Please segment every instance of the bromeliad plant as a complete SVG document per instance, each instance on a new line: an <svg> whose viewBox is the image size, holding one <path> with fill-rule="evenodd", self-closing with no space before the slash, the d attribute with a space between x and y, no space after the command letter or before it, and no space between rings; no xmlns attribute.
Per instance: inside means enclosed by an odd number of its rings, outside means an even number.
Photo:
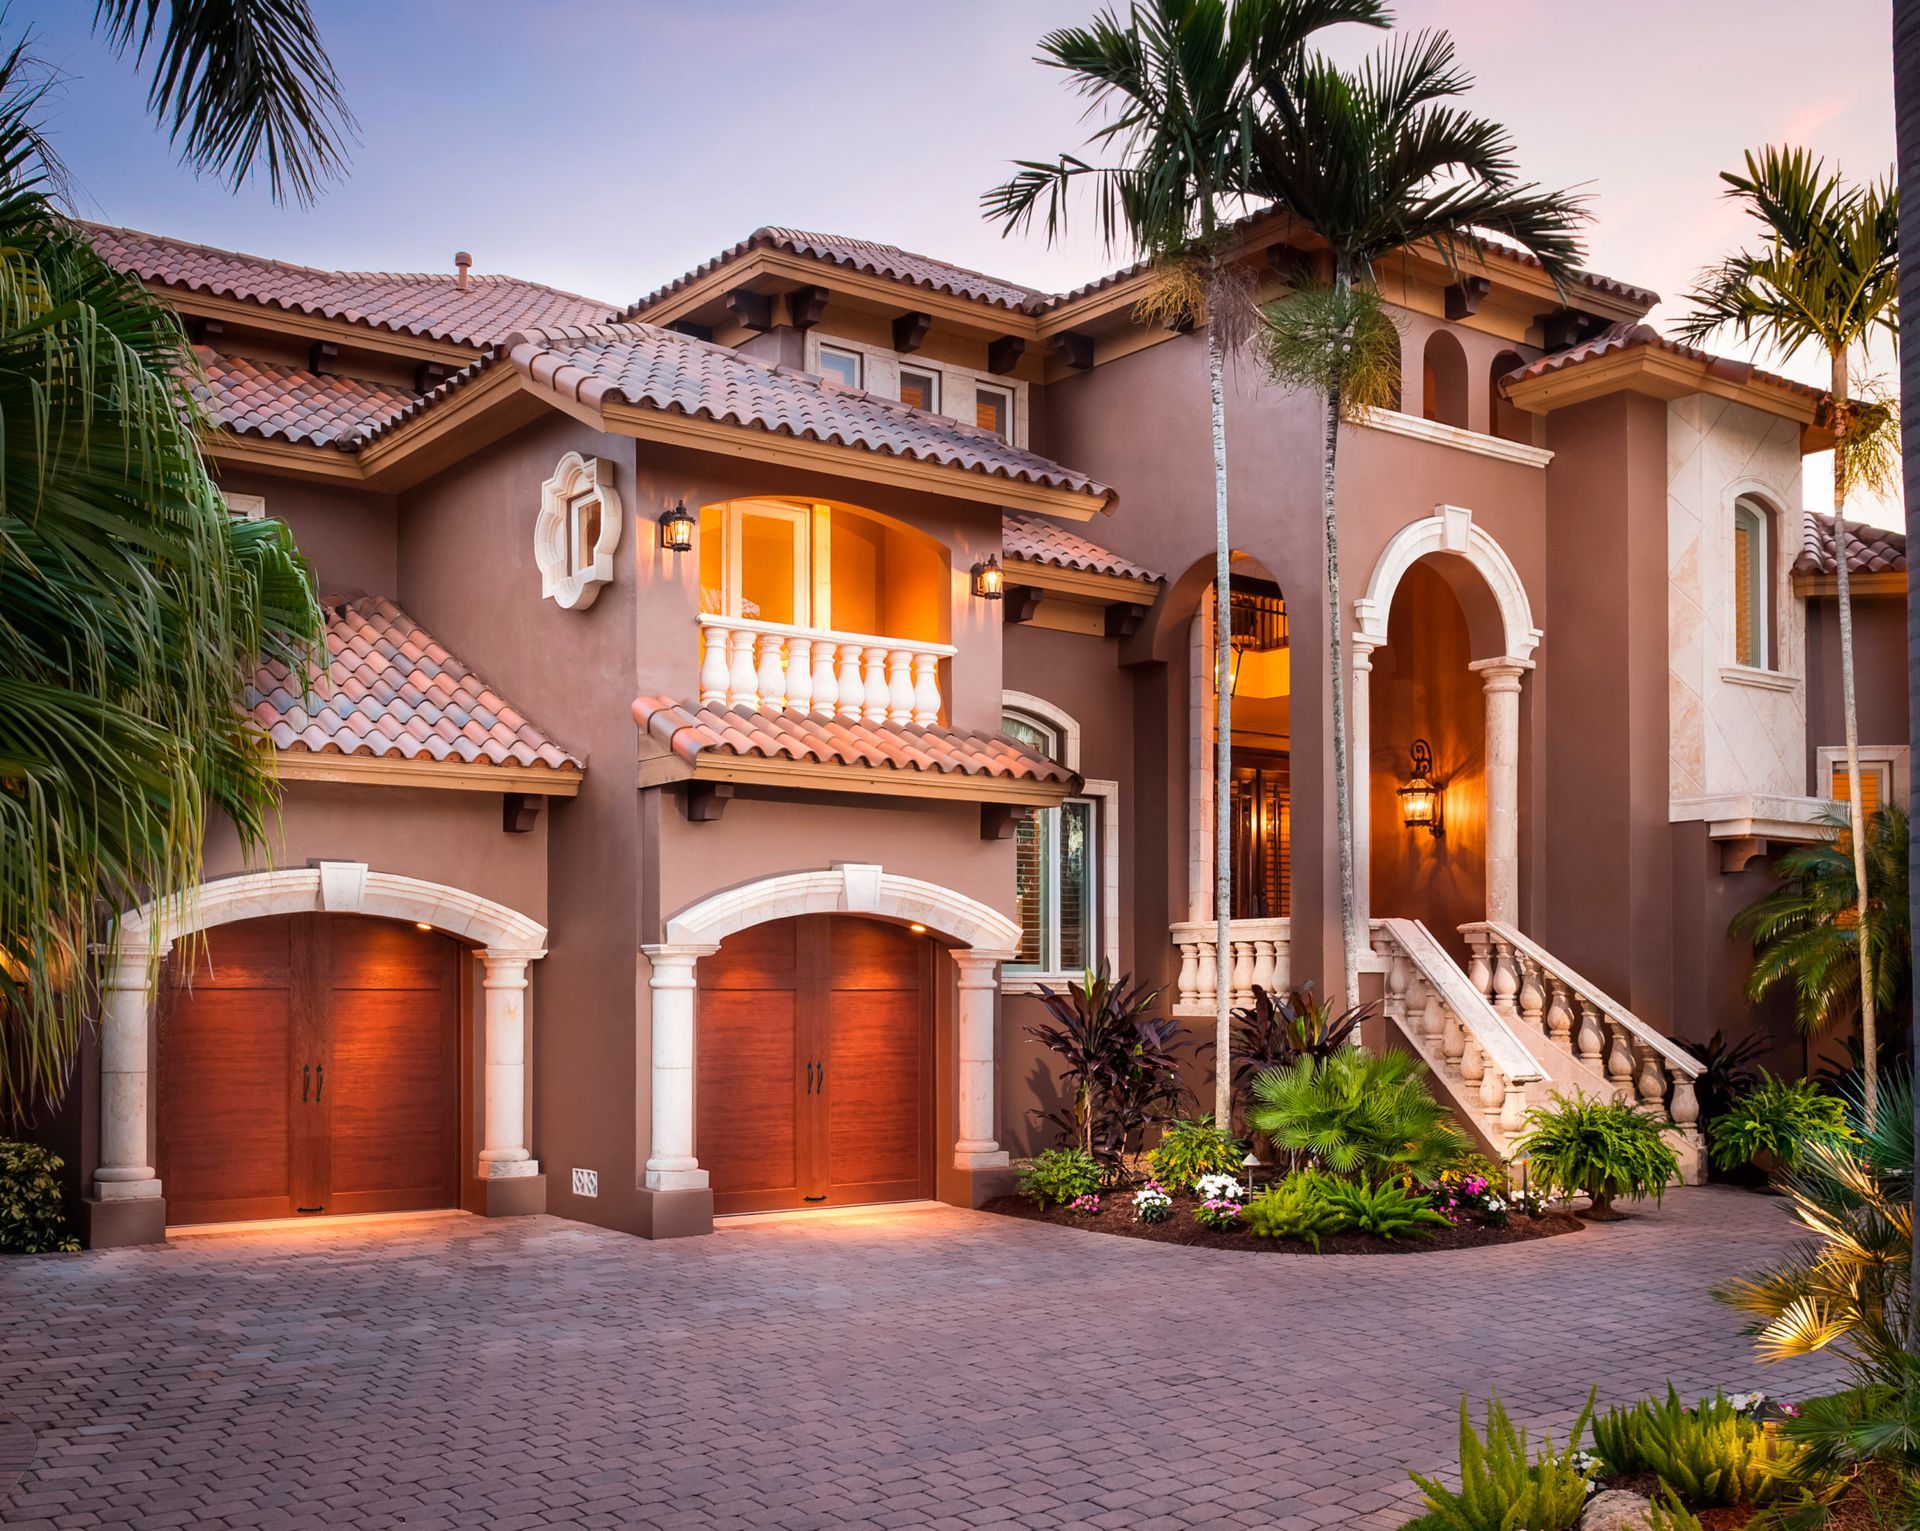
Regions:
<svg viewBox="0 0 1920 1531"><path fill-rule="evenodd" d="M1586 1096L1567 1097L1554 1094L1552 1107L1530 1109L1526 1117L1527 1133L1514 1147L1528 1158L1534 1183L1548 1194L1589 1196L1588 1218L1608 1221L1620 1215L1612 1210L1616 1197L1661 1199L1664 1189L1679 1173L1678 1157L1665 1138L1675 1127L1623 1101L1598 1101Z"/></svg>
<svg viewBox="0 0 1920 1531"><path fill-rule="evenodd" d="M1038 993L1054 1020L1026 1029L1061 1061L1061 1084L1071 1093L1068 1104L1044 1116L1062 1138L1097 1160L1110 1178L1120 1175L1127 1155L1139 1152L1148 1129L1173 1117L1185 1094L1178 1072L1181 1043L1176 1040L1177 1022L1151 1015L1158 992L1132 983L1130 974L1111 979L1104 964L1061 993L1042 984Z"/></svg>
<svg viewBox="0 0 1920 1531"><path fill-rule="evenodd" d="M1766 1154L1777 1168L1792 1169L1800 1165L1808 1148L1817 1143L1840 1145L1853 1137L1847 1122L1846 1102L1811 1080L1785 1081L1762 1070L1760 1083L1713 1119L1707 1131L1712 1162L1724 1171L1748 1164Z"/></svg>
<svg viewBox="0 0 1920 1531"><path fill-rule="evenodd" d="M1425 1065L1415 1054L1395 1050L1376 1055L1344 1046L1325 1059L1299 1058L1291 1067L1268 1070L1255 1080L1249 1122L1278 1147L1303 1156L1336 1173L1372 1183L1403 1176L1429 1180L1469 1146L1445 1107L1427 1090Z"/></svg>

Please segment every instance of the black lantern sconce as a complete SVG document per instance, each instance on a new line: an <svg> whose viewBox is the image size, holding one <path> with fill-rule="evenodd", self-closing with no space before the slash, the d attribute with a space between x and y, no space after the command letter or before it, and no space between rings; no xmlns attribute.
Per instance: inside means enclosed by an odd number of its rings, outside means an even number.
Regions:
<svg viewBox="0 0 1920 1531"><path fill-rule="evenodd" d="M990 555L984 562L976 562L971 569L971 588L973 596L986 600L1001 600L1004 595L1004 573L995 556Z"/></svg>
<svg viewBox="0 0 1920 1531"><path fill-rule="evenodd" d="M695 519L681 501L658 517L660 545L662 549L676 553L686 552L692 548Z"/></svg>
<svg viewBox="0 0 1920 1531"><path fill-rule="evenodd" d="M1416 739L1411 746L1412 776L1398 791L1404 823L1410 829L1425 827L1436 839L1444 836L1443 811L1444 787L1433 779L1431 748L1425 739Z"/></svg>

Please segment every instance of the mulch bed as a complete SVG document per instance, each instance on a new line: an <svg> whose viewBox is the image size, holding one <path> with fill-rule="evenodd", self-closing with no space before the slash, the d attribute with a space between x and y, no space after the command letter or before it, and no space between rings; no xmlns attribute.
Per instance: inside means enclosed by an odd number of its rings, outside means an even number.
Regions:
<svg viewBox="0 0 1920 1531"><path fill-rule="evenodd" d="M1192 1214L1199 1201L1190 1194L1176 1194L1170 1218L1158 1224L1142 1223L1133 1217L1130 1190L1104 1196L1102 1213L1091 1217L1058 1207L1042 1210L1023 1196L1004 1196L988 1202L982 1210L1054 1225L1168 1244L1211 1248L1312 1254L1313 1248L1300 1240L1257 1238L1244 1232L1209 1229L1195 1222ZM1365 1234L1343 1233L1322 1239L1320 1254L1415 1255L1436 1250L1474 1248L1517 1243L1579 1231L1585 1225L1580 1218L1568 1212L1548 1212L1537 1218L1511 1215L1503 1225L1469 1223L1431 1230L1433 1237L1386 1240Z"/></svg>

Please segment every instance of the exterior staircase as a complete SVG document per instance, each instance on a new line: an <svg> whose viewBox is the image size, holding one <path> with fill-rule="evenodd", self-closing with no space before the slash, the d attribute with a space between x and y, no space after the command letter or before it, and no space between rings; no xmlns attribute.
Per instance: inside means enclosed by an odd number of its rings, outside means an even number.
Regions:
<svg viewBox="0 0 1920 1531"><path fill-rule="evenodd" d="M1548 1104L1554 1094L1628 1100L1673 1122L1683 1184L1700 1183L1706 1170L1693 1082L1703 1067L1696 1059L1510 924L1483 922L1461 927L1472 955L1464 970L1421 921L1408 919L1373 920L1372 947L1386 968L1385 1014L1389 1023L1427 1063L1439 1087L1477 1138L1497 1157L1510 1157L1529 1108Z"/></svg>

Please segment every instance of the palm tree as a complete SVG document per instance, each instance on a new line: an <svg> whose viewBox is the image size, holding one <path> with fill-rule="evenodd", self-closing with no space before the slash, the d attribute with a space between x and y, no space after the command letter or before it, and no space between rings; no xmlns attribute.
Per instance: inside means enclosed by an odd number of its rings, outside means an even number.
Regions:
<svg viewBox="0 0 1920 1531"><path fill-rule="evenodd" d="M103 912L198 882L208 805L228 815L246 845L260 844L275 797L272 752L238 707L242 683L264 655L303 671L323 629L308 574L281 522L232 519L200 456L202 417L186 384L195 363L176 317L130 278L111 270L54 201L61 167L35 124L45 87L19 46L0 58L0 1121L22 1119L63 1092L93 987L89 955ZM263 161L274 193L306 200L339 164L338 138L349 126L303 0L178 0L163 13L157 0L101 0L95 19L112 44L153 60L152 107L166 118L188 164L238 183Z"/></svg>
<svg viewBox="0 0 1920 1531"><path fill-rule="evenodd" d="M1866 920L1869 898L1867 848L1858 757L1858 731L1845 509L1851 491L1889 486L1895 477L1894 412L1882 403L1861 406L1848 385L1855 349L1865 352L1877 331L1898 340L1898 192L1892 180L1851 188L1804 149L1769 148L1746 156L1746 173L1721 172L1727 191L1760 225L1760 242L1709 269L1688 297L1692 309L1679 326L1680 337L1698 343L1724 327L1790 356L1809 344L1820 347L1831 370L1824 410L1833 441L1833 544L1840 632L1842 694L1850 803L1850 841L1858 915ZM1858 943L1866 1112L1871 1119L1877 1106L1876 1012L1870 943Z"/></svg>
<svg viewBox="0 0 1920 1531"><path fill-rule="evenodd" d="M1456 104L1473 80L1455 65L1453 45L1446 33L1424 32L1394 43L1350 73L1318 54L1286 58L1262 80L1263 116L1252 137L1251 189L1291 215L1297 226L1325 241L1331 256L1330 280L1305 285L1264 309L1267 359L1276 381L1314 392L1323 401L1322 486L1344 988L1347 1006L1357 1005L1360 933L1356 928L1353 829L1335 491L1336 452L1340 422L1387 400L1390 364L1397 373L1398 337L1373 282L1375 261L1402 246L1435 246L1449 263L1480 250L1482 233L1497 234L1534 257L1558 284L1570 277L1582 252L1576 231L1584 215L1580 198L1518 181L1511 134Z"/></svg>
<svg viewBox="0 0 1920 1531"><path fill-rule="evenodd" d="M1207 344L1215 515L1216 760L1215 765L1216 1121L1231 1117L1231 686L1230 544L1223 379L1225 359L1244 336L1251 281L1228 257L1234 212L1246 206L1248 154L1258 81L1285 67L1315 32L1344 21L1383 26L1389 18L1378 0L1136 0L1124 21L1112 10L1102 11L1089 26L1056 30L1040 40L1040 62L1063 71L1093 111L1107 109L1108 120L1089 136L1092 146L1116 149L1119 163L1098 167L1068 152L1051 161L1021 161L1013 178L983 196L984 215L1008 233L1027 227L1044 201L1049 242L1065 232L1071 193L1084 182L1094 189L1098 228L1109 249L1120 245L1154 263L1161 277L1142 307L1142 318L1203 325Z"/></svg>

